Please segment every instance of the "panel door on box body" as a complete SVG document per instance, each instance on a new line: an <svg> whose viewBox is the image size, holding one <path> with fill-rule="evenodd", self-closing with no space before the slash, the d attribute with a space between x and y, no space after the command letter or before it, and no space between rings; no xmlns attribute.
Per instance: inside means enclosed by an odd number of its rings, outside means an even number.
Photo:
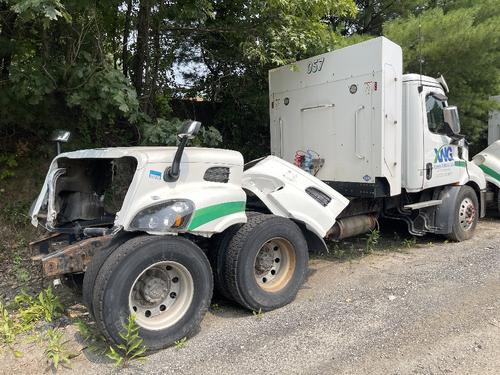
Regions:
<svg viewBox="0 0 500 375"><path fill-rule="evenodd" d="M330 181L367 182L363 176L374 176L372 169L372 130L371 125L373 114L371 102L371 91L366 89L364 82L369 81L364 76L354 79L332 82L326 84L275 94L272 107L271 122L272 152L289 162L293 162L296 154L310 150L324 160L324 164L317 174L320 179ZM339 95L340 90L343 94Z"/></svg>
<svg viewBox="0 0 500 375"><path fill-rule="evenodd" d="M462 160L458 154L458 146L451 144L452 139L446 135L446 126L444 122L443 108L447 106L446 97L435 88L429 87L425 87L421 94L422 102L422 108L424 115L424 163L423 167L424 179L423 189L427 188L452 184L458 182L463 174L467 173L465 160Z"/></svg>
<svg viewBox="0 0 500 375"><path fill-rule="evenodd" d="M315 156L319 155L322 159L331 152L332 144L335 140L334 112L335 108L334 104L326 97L321 100L310 101L305 103L304 96L309 89L296 90L280 93L274 95L274 102L271 109L272 113L271 117L272 127L271 135L272 139L272 153L289 162L293 163L297 154L304 154L311 150Z"/></svg>

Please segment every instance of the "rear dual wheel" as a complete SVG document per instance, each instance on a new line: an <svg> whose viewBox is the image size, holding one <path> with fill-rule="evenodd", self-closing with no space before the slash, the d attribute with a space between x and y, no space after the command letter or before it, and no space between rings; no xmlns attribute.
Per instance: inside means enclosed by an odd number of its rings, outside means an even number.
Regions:
<svg viewBox="0 0 500 375"><path fill-rule="evenodd" d="M242 306L254 311L269 311L283 306L291 302L295 297L305 278L308 261L308 253L307 244L301 231L295 223L288 219L272 215L257 214L250 216L247 223L242 226L235 232L224 251L223 272L223 286L226 292L230 294L231 298Z"/></svg>
<svg viewBox="0 0 500 375"><path fill-rule="evenodd" d="M144 343L149 350L157 350L168 346L177 340L190 335L197 328L209 306L212 295L213 282L209 262L200 248L190 241L181 237L162 236L164 237L142 236L131 239L114 250L101 266L94 283L92 294L92 302L93 312L97 325L108 339L117 344L121 343L120 333L129 316L135 313L140 336L144 339Z"/></svg>

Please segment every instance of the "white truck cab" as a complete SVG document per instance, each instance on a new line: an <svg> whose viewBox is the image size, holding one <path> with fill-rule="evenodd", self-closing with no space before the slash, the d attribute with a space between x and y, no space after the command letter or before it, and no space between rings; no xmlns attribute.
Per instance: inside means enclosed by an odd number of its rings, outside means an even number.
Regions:
<svg viewBox="0 0 500 375"><path fill-rule="evenodd" d="M445 122L445 110L449 108L446 96L448 89L443 77L436 79L416 74L404 74L403 79L403 150L402 157L404 166L402 176L403 181L402 186L409 192L416 192L426 189L451 184L465 185L469 182L478 190L484 189L484 182L481 176L481 171L474 164L469 161L468 149L465 140L451 133Z"/></svg>

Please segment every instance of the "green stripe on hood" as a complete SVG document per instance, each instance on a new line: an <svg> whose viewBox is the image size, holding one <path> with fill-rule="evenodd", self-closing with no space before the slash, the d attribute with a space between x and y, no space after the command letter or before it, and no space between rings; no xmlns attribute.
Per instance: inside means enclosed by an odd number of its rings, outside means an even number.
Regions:
<svg viewBox="0 0 500 375"><path fill-rule="evenodd" d="M209 222L224 216L243 211L245 210L245 201L237 201L235 202L228 202L214 205L206 207L196 210L189 226L187 230L192 230Z"/></svg>
<svg viewBox="0 0 500 375"><path fill-rule="evenodd" d="M484 165L480 165L479 167L483 170L484 173L490 176L499 181L500 181L500 173L499 173L492 169Z"/></svg>

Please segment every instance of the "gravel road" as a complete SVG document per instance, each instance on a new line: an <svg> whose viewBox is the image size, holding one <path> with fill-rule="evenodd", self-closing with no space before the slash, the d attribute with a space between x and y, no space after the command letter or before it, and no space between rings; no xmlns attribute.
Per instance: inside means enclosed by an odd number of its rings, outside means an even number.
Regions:
<svg viewBox="0 0 500 375"><path fill-rule="evenodd" d="M295 302L281 309L258 316L228 304L221 304L207 315L198 334L187 341L187 346L181 349L171 348L151 355L145 364L127 369L129 373L168 374L391 374L500 374L500 221L481 222L475 239L461 243L442 243L423 245L403 252L377 253L349 262L341 262L325 259L315 259L310 262L310 274ZM75 370L89 375L112 371L109 362L103 366L102 361L87 354L86 365Z"/></svg>

